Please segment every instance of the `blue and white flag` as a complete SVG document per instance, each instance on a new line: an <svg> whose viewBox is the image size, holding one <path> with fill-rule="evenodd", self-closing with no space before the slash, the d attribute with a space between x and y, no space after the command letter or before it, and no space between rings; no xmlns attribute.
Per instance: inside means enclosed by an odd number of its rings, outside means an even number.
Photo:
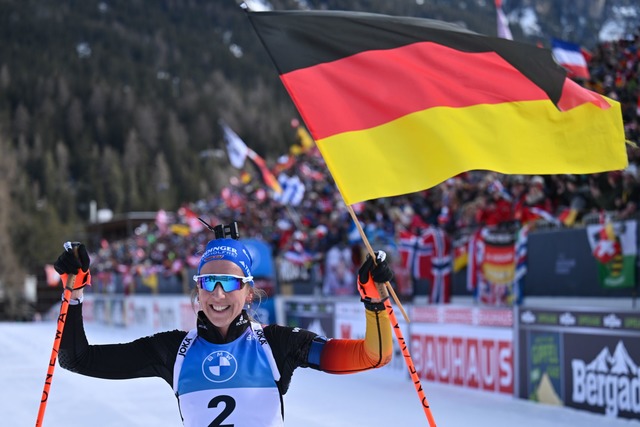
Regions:
<svg viewBox="0 0 640 427"><path fill-rule="evenodd" d="M235 168L240 169L244 166L245 161L249 151L248 147L242 139L227 125L221 122L220 124L223 130L228 154L231 165Z"/></svg>
<svg viewBox="0 0 640 427"><path fill-rule="evenodd" d="M306 188L304 184L297 175L290 177L284 173L279 175L278 181L282 189L282 192L278 194L274 194L273 199L285 205L296 206L300 204L304 196Z"/></svg>
<svg viewBox="0 0 640 427"><path fill-rule="evenodd" d="M504 13L502 9L502 0L495 0L496 9L497 15L497 33L498 37L510 40L513 40L513 37L509 27L509 23L508 19Z"/></svg>

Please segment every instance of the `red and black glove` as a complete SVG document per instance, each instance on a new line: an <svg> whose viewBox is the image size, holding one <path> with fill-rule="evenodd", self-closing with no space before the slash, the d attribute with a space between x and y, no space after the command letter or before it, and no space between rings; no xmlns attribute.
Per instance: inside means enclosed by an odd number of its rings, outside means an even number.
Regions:
<svg viewBox="0 0 640 427"><path fill-rule="evenodd" d="M91 284L91 275L89 270L90 264L90 259L88 253L84 244L77 242L66 242L64 245L65 250L58 258L54 264L54 269L60 274L64 287L66 287L69 275L76 275L72 287L74 290L79 289Z"/></svg>
<svg viewBox="0 0 640 427"><path fill-rule="evenodd" d="M369 301L372 299L380 299L382 298L375 283L385 283L391 281L393 278L393 273L386 261L386 253L382 251L375 252L376 258L376 265L370 255L367 255L366 259L360 268L358 274L358 289L363 301Z"/></svg>

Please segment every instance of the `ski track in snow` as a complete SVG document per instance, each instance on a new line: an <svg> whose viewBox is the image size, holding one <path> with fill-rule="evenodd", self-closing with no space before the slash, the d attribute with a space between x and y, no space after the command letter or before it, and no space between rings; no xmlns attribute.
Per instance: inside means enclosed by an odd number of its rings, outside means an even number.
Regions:
<svg viewBox="0 0 640 427"><path fill-rule="evenodd" d="M289 391L285 397L285 425L309 427L400 426L429 426L413 385L407 375L384 369L351 375L331 375L307 369L298 369L294 374ZM175 397L170 386L158 378L127 380L105 380L90 378L68 372L56 365L44 419L43 426L85 427L160 426L182 426ZM437 425L441 427L473 426L512 427L640 427L640 421L609 418L602 415L566 408L539 404L507 396L423 381L423 386ZM3 404L2 426L34 426L36 421L56 328L55 322L34 323L0 323L0 400ZM116 328L93 324L85 325L90 344L126 342L153 332L149 330Z"/></svg>

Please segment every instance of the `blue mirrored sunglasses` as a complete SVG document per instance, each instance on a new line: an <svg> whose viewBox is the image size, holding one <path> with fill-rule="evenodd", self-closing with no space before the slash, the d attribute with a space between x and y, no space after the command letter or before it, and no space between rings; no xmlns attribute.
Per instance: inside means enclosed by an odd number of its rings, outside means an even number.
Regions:
<svg viewBox="0 0 640 427"><path fill-rule="evenodd" d="M220 284L225 292L232 292L241 289L246 282L253 286L253 277L251 276L246 277L231 275L207 274L202 275L194 275L193 279L200 288L209 292L213 292L217 284Z"/></svg>

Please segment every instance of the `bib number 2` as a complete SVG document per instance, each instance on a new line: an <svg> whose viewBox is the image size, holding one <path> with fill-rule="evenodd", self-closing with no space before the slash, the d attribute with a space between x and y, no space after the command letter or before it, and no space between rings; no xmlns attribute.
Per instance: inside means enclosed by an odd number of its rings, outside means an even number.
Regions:
<svg viewBox="0 0 640 427"><path fill-rule="evenodd" d="M234 424L222 424L227 417L233 412L236 406L236 402L231 396L225 395L221 395L213 398L208 404L208 408L217 408L220 403L224 404L224 407L219 415L210 423L208 427L234 427Z"/></svg>

